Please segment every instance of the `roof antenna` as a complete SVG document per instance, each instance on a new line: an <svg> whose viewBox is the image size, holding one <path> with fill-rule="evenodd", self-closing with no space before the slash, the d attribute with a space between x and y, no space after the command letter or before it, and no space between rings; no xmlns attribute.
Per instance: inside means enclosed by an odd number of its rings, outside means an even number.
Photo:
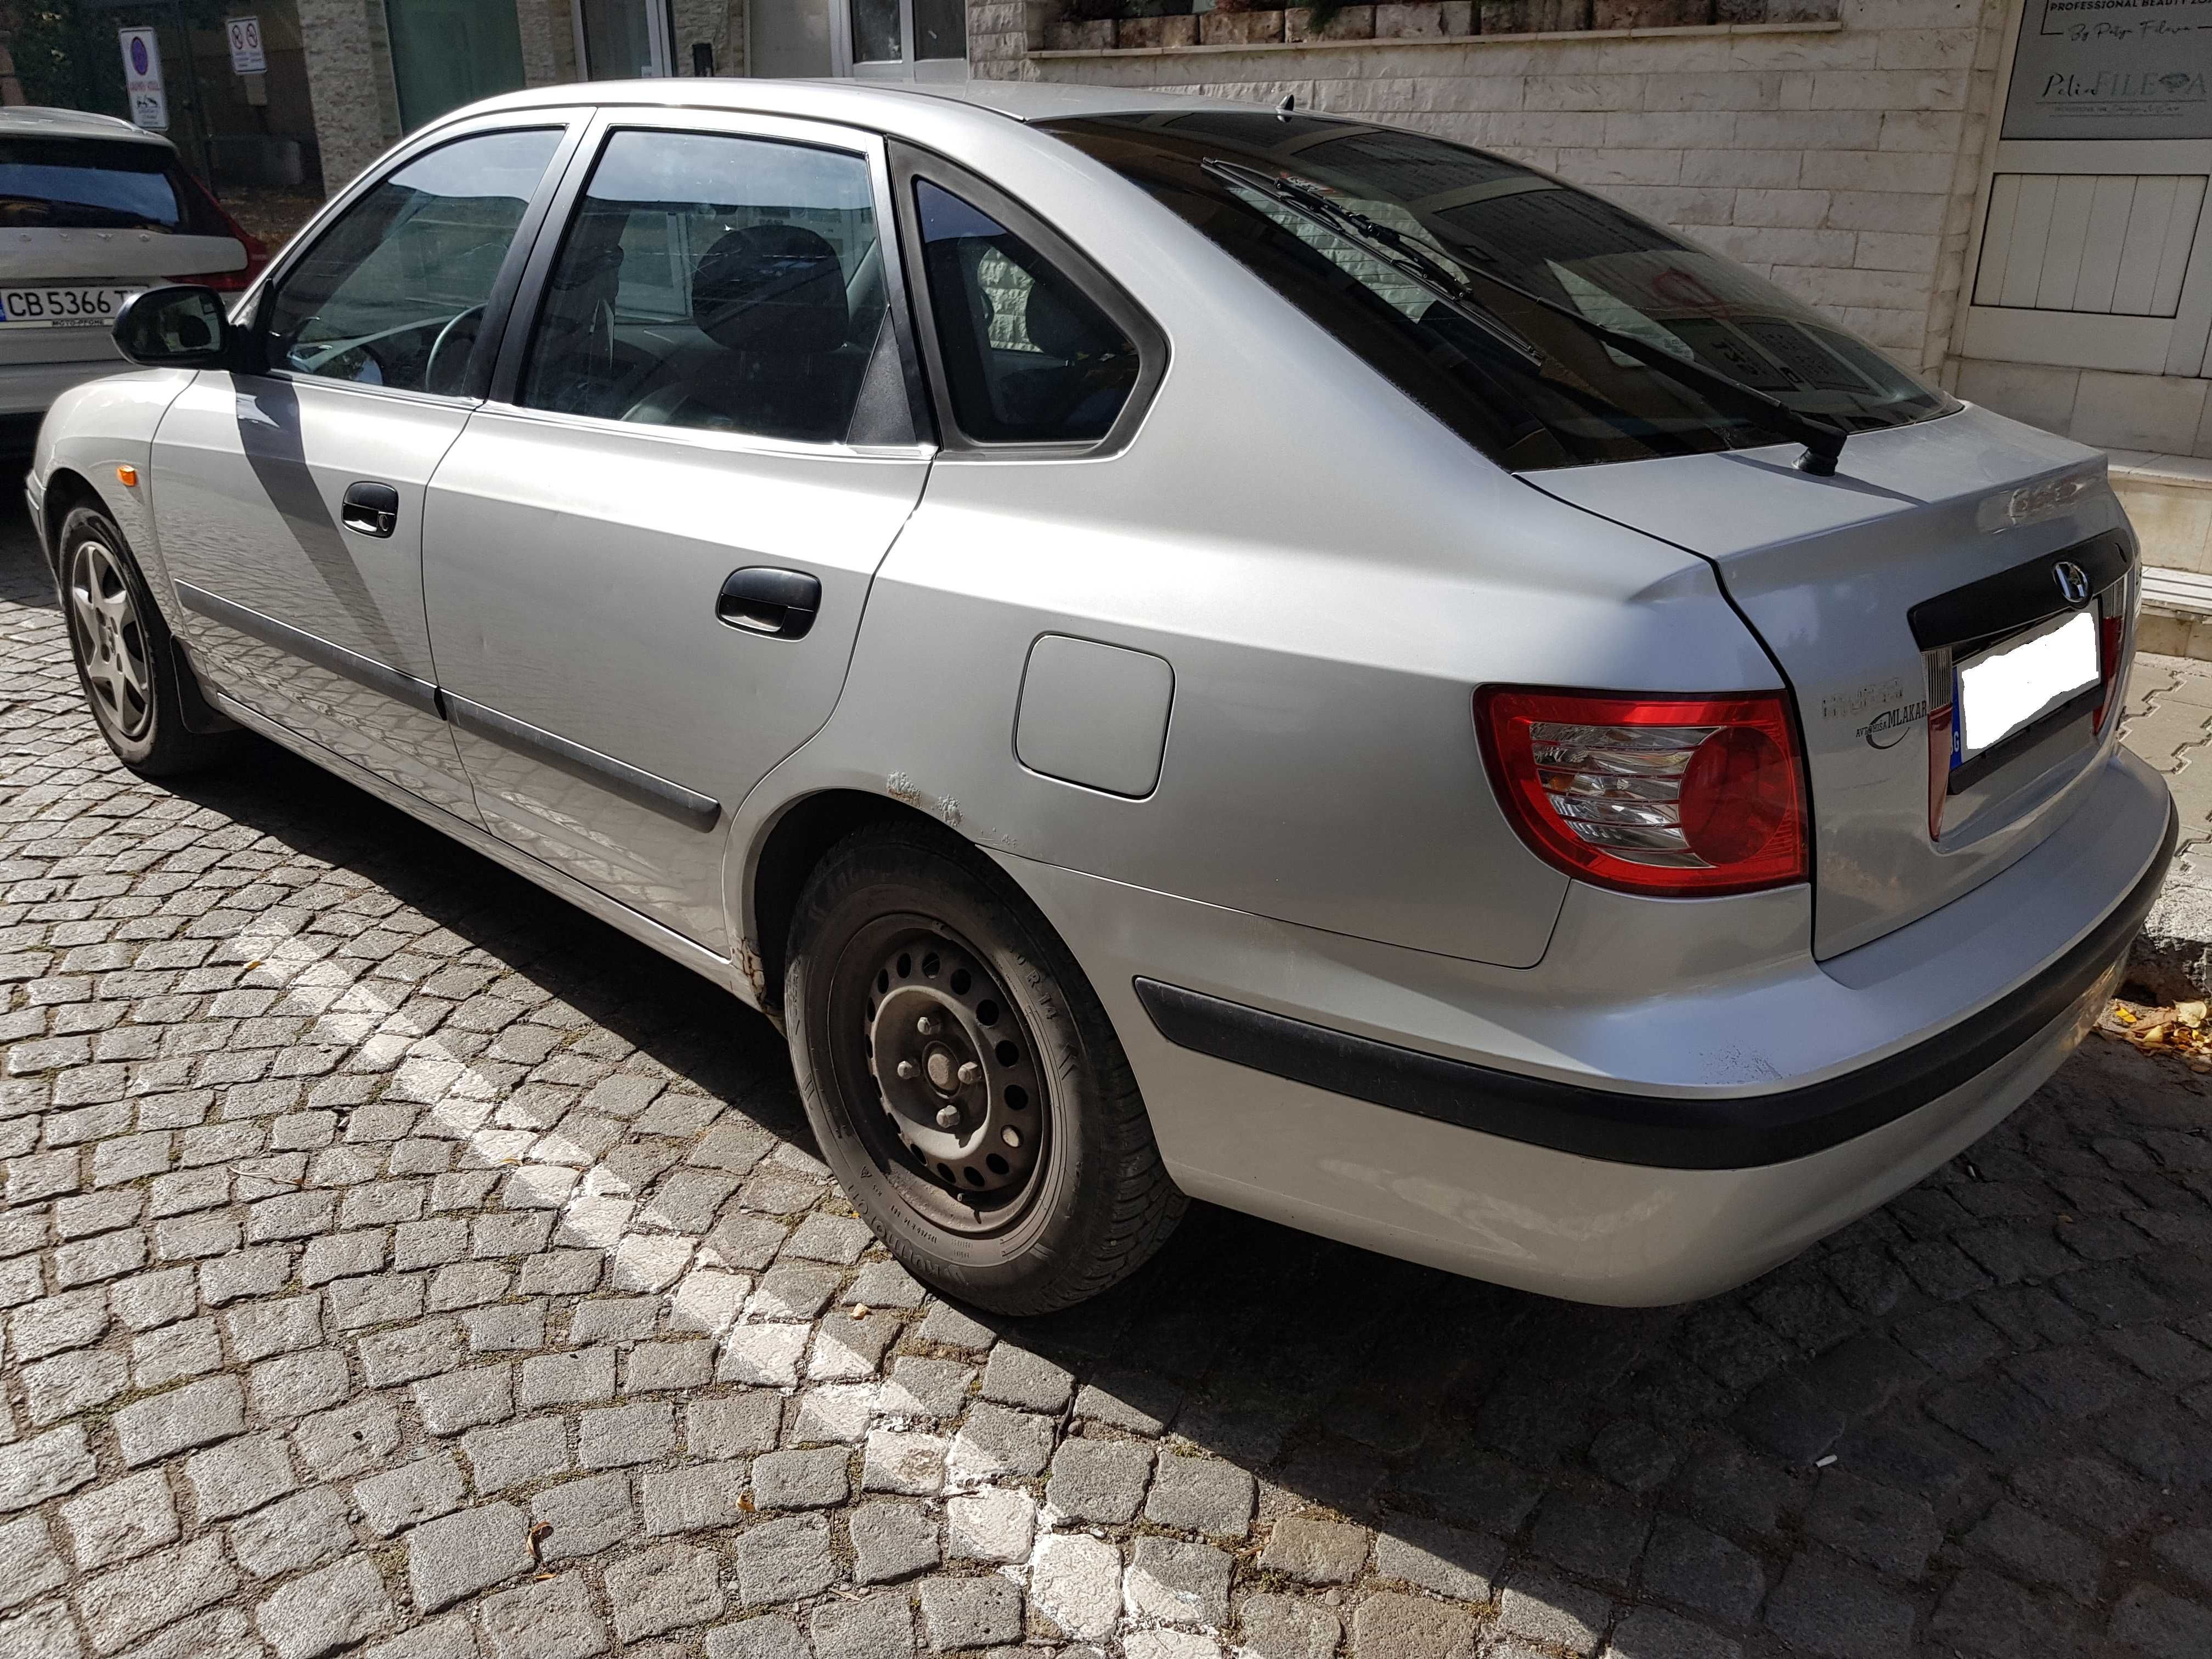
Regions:
<svg viewBox="0 0 2212 1659"><path fill-rule="evenodd" d="M1295 94L1287 94L1277 106L1275 112L1279 120L1287 121L1294 112L1296 105Z"/></svg>

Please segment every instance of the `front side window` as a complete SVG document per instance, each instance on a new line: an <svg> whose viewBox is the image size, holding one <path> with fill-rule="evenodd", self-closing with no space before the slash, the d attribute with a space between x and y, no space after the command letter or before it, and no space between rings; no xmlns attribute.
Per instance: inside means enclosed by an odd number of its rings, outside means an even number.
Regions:
<svg viewBox="0 0 2212 1659"><path fill-rule="evenodd" d="M1805 414L1856 432L1924 420L1957 407L1847 331L1760 277L1595 196L1498 156L1423 135L1341 120L1218 110L1175 116L1110 116L1043 125L1158 198L1468 441L1510 468L1525 471L1803 441L1751 398L1667 372L1668 356L1717 374Z"/></svg>
<svg viewBox="0 0 2212 1659"><path fill-rule="evenodd" d="M535 129L463 137L407 163L354 204L283 279L269 309L270 362L301 374L412 391L458 393L489 295L520 221L562 138L559 129Z"/></svg>
<svg viewBox="0 0 2212 1659"><path fill-rule="evenodd" d="M1108 433L1138 381L1139 356L1132 341L1071 279L988 215L925 179L915 183L916 207L927 283L947 391L956 420L966 435L981 442L1062 443L1095 441Z"/></svg>
<svg viewBox="0 0 2212 1659"><path fill-rule="evenodd" d="M721 135L629 130L611 137L578 204L549 282L520 398L526 406L651 425L685 427L817 442L846 438L868 365L887 325L888 302L869 165L857 155L786 142Z"/></svg>

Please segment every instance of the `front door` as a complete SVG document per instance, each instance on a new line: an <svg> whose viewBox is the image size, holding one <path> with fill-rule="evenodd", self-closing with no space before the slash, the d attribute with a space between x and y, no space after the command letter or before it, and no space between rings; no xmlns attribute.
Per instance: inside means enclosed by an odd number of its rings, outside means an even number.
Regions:
<svg viewBox="0 0 2212 1659"><path fill-rule="evenodd" d="M967 76L965 0L831 0L831 3L844 8L846 59L840 68L857 78L917 81L964 80Z"/></svg>
<svg viewBox="0 0 2212 1659"><path fill-rule="evenodd" d="M151 462L165 562L187 613L187 642L220 688L276 720L448 810L474 819L472 799L439 707L422 597L422 508L425 486L476 404L467 388L483 313L566 131L556 115L548 125L475 132L415 157L358 196L273 283L257 312L265 373L202 373L169 409L157 432Z"/></svg>
<svg viewBox="0 0 2212 1659"><path fill-rule="evenodd" d="M610 118L588 175L571 188L563 235L543 240L524 291L540 295L534 328L511 327L489 404L472 416L431 484L425 576L440 679L488 829L706 948L727 954L722 865L726 818L757 781L827 720L842 685L872 575L919 497L931 452L915 439L897 263L877 137L817 124L680 111L635 111Z"/></svg>

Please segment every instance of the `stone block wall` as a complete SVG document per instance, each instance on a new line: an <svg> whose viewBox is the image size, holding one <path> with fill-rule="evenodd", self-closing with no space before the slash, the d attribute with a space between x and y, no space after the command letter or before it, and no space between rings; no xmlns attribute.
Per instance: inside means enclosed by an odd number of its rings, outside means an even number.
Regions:
<svg viewBox="0 0 2212 1659"><path fill-rule="evenodd" d="M299 0L298 10L325 190L334 195L400 136L400 120L382 0Z"/></svg>
<svg viewBox="0 0 2212 1659"><path fill-rule="evenodd" d="M1272 102L1294 93L1301 105L1413 125L1511 155L1595 189L1754 267L1917 368L1936 372L1945 360L1969 242L2008 0L1843 0L1833 21L1725 23L1535 36L1288 41L1257 45L1057 52L1043 48L1044 5L978 0L969 11L975 73L1206 93ZM1022 52L1011 49L1020 9Z"/></svg>

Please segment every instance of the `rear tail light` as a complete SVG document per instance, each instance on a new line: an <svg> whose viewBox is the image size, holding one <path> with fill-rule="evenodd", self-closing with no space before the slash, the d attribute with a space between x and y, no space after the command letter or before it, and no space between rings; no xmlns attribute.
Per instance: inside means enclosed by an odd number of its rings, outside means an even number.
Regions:
<svg viewBox="0 0 2212 1659"><path fill-rule="evenodd" d="M1700 697L1657 697L1488 687L1476 696L1477 725L1493 784L1519 834L1539 856L1577 878L1632 894L1688 896L1733 894L1803 881L1808 876L1808 811L1802 761L1789 702L1780 692Z"/></svg>
<svg viewBox="0 0 2212 1659"><path fill-rule="evenodd" d="M239 240L246 254L246 263L240 270L175 276L173 281L196 284L222 292L238 292L248 288L269 259L269 252L264 243L244 229L202 183L190 173L181 173L189 188L199 194L204 209L221 222L227 234Z"/></svg>
<svg viewBox="0 0 2212 1659"><path fill-rule="evenodd" d="M2093 732L2101 736L2118 681L2122 664L2121 653L2125 619L2124 598L2114 594L2105 601L2114 607L2109 612L2100 611L2099 617L2099 644L2102 696L2093 716Z"/></svg>

